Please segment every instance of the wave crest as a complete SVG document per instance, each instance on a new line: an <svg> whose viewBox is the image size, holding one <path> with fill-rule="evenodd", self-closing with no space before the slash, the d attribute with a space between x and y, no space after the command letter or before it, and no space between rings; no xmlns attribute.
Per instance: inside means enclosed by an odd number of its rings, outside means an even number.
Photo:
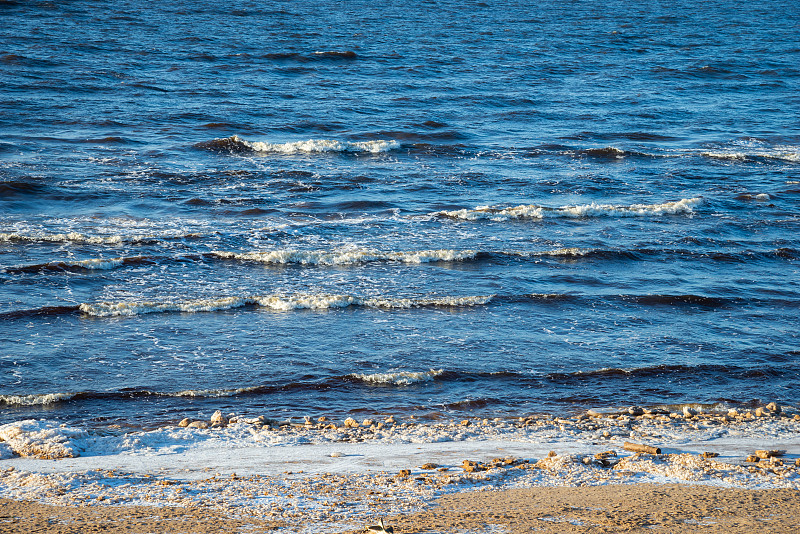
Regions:
<svg viewBox="0 0 800 534"><path fill-rule="evenodd" d="M433 262L459 261L473 259L477 256L478 252L474 250L465 250L461 251L444 249L436 250L425 250L409 252L382 251L367 249L348 249L329 251L303 251L287 249L270 251L241 253L218 251L210 253L219 258L252 261L270 264L334 265L344 265L383 261L393 261L415 264Z"/></svg>
<svg viewBox="0 0 800 534"><path fill-rule="evenodd" d="M87 315L99 317L130 316L152 313L175 312L183 312L192 313L229 310L246 306L256 306L278 311L286 311L303 309L320 310L335 308L357 307L395 309L406 309L428 307L464 307L484 305L491 300L494 296L440 297L415 298L371 297L367 298L348 295L292 295L288 296L267 296L225 297L213 299L201 299L159 302L143 301L84 303L79 306L79 310Z"/></svg>
<svg viewBox="0 0 800 534"><path fill-rule="evenodd" d="M75 397L75 393L51 393L47 394L8 395L0 395L0 403L8 405L27 406L34 406L39 405L43 406L57 403L62 401L69 400Z"/></svg>
<svg viewBox="0 0 800 534"><path fill-rule="evenodd" d="M288 154L337 152L342 153L381 153L400 148L400 143L394 140L374 140L359 142L353 142L325 139L311 139L303 141L280 143L273 143L257 141L247 141L235 135L227 138L198 143L194 147L216 151L239 152L254 152Z"/></svg>
<svg viewBox="0 0 800 534"><path fill-rule="evenodd" d="M687 213L692 213L695 207L702 203L702 197L697 197L657 204L634 204L627 206L594 203L574 206L566 206L553 208L535 205L520 205L515 207L497 208L483 206L472 209L433 212L434 216L466 220L475 220L486 219L498 221L514 219L541 219L549 217L561 217L574 218L607 216L612 217L629 217Z"/></svg>
<svg viewBox="0 0 800 534"><path fill-rule="evenodd" d="M346 376L370 384L382 384L409 385L415 383L431 381L435 379L443 373L443 369L431 369L426 372L415 372L403 371L384 373L367 374L359 373L354 373Z"/></svg>

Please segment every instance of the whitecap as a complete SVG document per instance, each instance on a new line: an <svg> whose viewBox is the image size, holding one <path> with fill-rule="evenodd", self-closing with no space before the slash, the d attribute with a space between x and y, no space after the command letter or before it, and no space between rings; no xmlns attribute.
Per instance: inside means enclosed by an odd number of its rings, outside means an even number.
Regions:
<svg viewBox="0 0 800 534"><path fill-rule="evenodd" d="M344 152L356 152L379 153L391 151L400 147L400 143L394 140L374 140L359 142L354 142L326 139L312 139L301 141L281 143L273 143L258 141L246 141L234 135L233 140L257 152L288 154L309 153Z"/></svg>
<svg viewBox="0 0 800 534"><path fill-rule="evenodd" d="M87 315L99 317L126 316L165 312L185 312L190 313L229 310L249 305L254 305L278 311L285 311L305 309L320 310L353 306L372 308L397 309L406 309L422 307L464 307L484 305L492 299L493 295L457 297L453 296L412 298L382 297L360 297L349 295L300 294L298 295L277 295L215 298L207 299L152 301L135 301L84 303L79 306L79 310Z"/></svg>
<svg viewBox="0 0 800 534"><path fill-rule="evenodd" d="M579 218L584 217L631 217L686 213L692 213L695 207L702 203L702 197L696 197L655 204L645 204L617 205L593 203L580 205L557 207L553 208L536 205L521 205L513 207L501 208L486 206L480 206L474 209L466 209L436 212L431 215L466 220L476 220L485 219L499 221L514 219L541 219L551 217Z"/></svg>
<svg viewBox="0 0 800 534"><path fill-rule="evenodd" d="M8 395L0 395L0 403L4 403L8 405L30 406L39 405L47 405L52 404L73 398L75 394L73 393L49 393L47 394Z"/></svg>
<svg viewBox="0 0 800 534"><path fill-rule="evenodd" d="M454 250L446 249L413 251L409 252L397 251L382 252L378 250L357 248L345 248L331 251L317 250L306 251L290 249L238 253L221 251L215 251L211 253L220 259L234 259L260 262L270 264L334 265L345 265L381 261L394 261L414 264L444 261L461 261L475 258L477 251L473 250Z"/></svg>
<svg viewBox="0 0 800 534"><path fill-rule="evenodd" d="M367 383L382 384L409 385L413 383L432 381L443 373L443 369L430 369L429 371L423 372L400 371L383 373L366 374L362 373L355 373L347 376L363 381Z"/></svg>

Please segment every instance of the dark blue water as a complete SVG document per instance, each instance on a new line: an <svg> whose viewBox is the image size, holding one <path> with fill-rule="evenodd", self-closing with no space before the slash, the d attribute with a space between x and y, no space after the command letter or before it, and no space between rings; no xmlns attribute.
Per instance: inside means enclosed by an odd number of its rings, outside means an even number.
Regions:
<svg viewBox="0 0 800 534"><path fill-rule="evenodd" d="M433 417L518 414L636 404L718 403L743 404L766 400L800 404L800 16L794 3L769 0L745 8L730 1L696 3L431 1L410 5L391 2L171 2L165 5L134 1L0 2L0 373L0 421L45 417L91 424L167 421L215 410L280 415L399 413Z"/></svg>

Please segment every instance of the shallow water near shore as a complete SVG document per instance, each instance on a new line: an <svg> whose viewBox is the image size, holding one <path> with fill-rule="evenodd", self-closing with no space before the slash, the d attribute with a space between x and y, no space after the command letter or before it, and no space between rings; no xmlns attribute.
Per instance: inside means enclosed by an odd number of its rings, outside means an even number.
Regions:
<svg viewBox="0 0 800 534"><path fill-rule="evenodd" d="M212 4L155 6L130 2L2 3L0 9L15 31L0 37L0 256L0 423L39 418L91 431L120 425L133 431L156 428L190 417L208 419L217 409L244 417L366 417L390 414L431 422L544 413L574 415L588 408L698 404L718 408L800 404L800 365L797 322L800 305L800 76L796 10L786 2L767 1L744 13L728 1L681 7L543 3L494 5L444 1L400 8L390 3L345 1L329 11L310 3L228 4L223 15Z"/></svg>

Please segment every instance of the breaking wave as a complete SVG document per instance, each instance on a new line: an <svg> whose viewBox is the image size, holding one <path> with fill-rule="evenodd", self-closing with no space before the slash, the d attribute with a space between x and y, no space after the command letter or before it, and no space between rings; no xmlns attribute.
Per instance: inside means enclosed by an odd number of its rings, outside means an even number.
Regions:
<svg viewBox="0 0 800 534"><path fill-rule="evenodd" d="M215 251L210 254L221 259L232 259L274 264L331 265L346 265L382 261L395 261L405 263L416 263L460 261L474 259L479 252L472 250L425 250L409 252L383 252L376 250L355 248L338 251L322 251L276 250L272 251L241 253Z"/></svg>
<svg viewBox="0 0 800 534"><path fill-rule="evenodd" d="M113 302L102 302L91 304L81 304L78 309L86 315L99 317L130 316L152 313L175 312L193 313L228 310L248 306L255 306L278 311L286 311L303 309L320 310L335 308L358 307L394 309L406 309L428 307L464 307L485 305L494 296L442 297L416 298L387 298L373 297L367 298L348 295L292 295L290 296L268 296L226 297L214 299L200 299L176 301L154 302L145 301Z"/></svg>
<svg viewBox="0 0 800 534"><path fill-rule="evenodd" d="M409 385L415 383L431 381L442 375L444 369L431 369L426 372L415 372L403 371L384 373L376 373L372 374L356 373L348 375L348 378L355 379L370 384L382 384Z"/></svg>
<svg viewBox="0 0 800 534"><path fill-rule="evenodd" d="M714 159L748 162L767 161L772 160L783 161L792 163L796 163L800 162L800 151L795 147L777 147L771 150L763 151L746 152L733 150L713 150L700 152L701 156Z"/></svg>
<svg viewBox="0 0 800 534"><path fill-rule="evenodd" d="M75 398L76 394L72 393L50 393L48 394L7 395L0 395L0 404L23 406L48 405Z"/></svg>
<svg viewBox="0 0 800 534"><path fill-rule="evenodd" d="M136 257L100 258L94 259L61 261L57 261L17 267L6 268L5 271L9 273L31 273L53 271L77 271L110 270L125 265L141 264L147 262L147 258L142 256Z"/></svg>
<svg viewBox="0 0 800 534"><path fill-rule="evenodd" d="M9 233L0 233L0 242L58 243L77 243L103 245L113 245L125 243L150 244L169 239L195 239L202 236L198 233L154 235L135 235L125 236L121 235L91 236L77 232L59 233L51 233L39 232L27 234L15 232Z"/></svg>
<svg viewBox="0 0 800 534"><path fill-rule="evenodd" d="M558 207L554 208L535 205L520 205L515 207L499 208L484 206L473 209L466 209L434 212L433 216L467 220L476 220L485 219L498 221L514 219L541 219L551 217L581 218L586 217L628 217L662 215L685 213L692 213L695 207L701 204L703 200L700 196L676 201L657 204L634 204L626 206L593 203L582 205Z"/></svg>
<svg viewBox="0 0 800 534"><path fill-rule="evenodd" d="M197 143L194 147L215 151L224 151L236 153L247 152L273 153L282 154L317 153L335 152L342 153L381 153L400 148L400 143L394 140L375 140L359 142L352 142L324 139L311 139L303 141L280 143L271 143L258 141L250 142L235 135L228 138L216 139L205 142Z"/></svg>

